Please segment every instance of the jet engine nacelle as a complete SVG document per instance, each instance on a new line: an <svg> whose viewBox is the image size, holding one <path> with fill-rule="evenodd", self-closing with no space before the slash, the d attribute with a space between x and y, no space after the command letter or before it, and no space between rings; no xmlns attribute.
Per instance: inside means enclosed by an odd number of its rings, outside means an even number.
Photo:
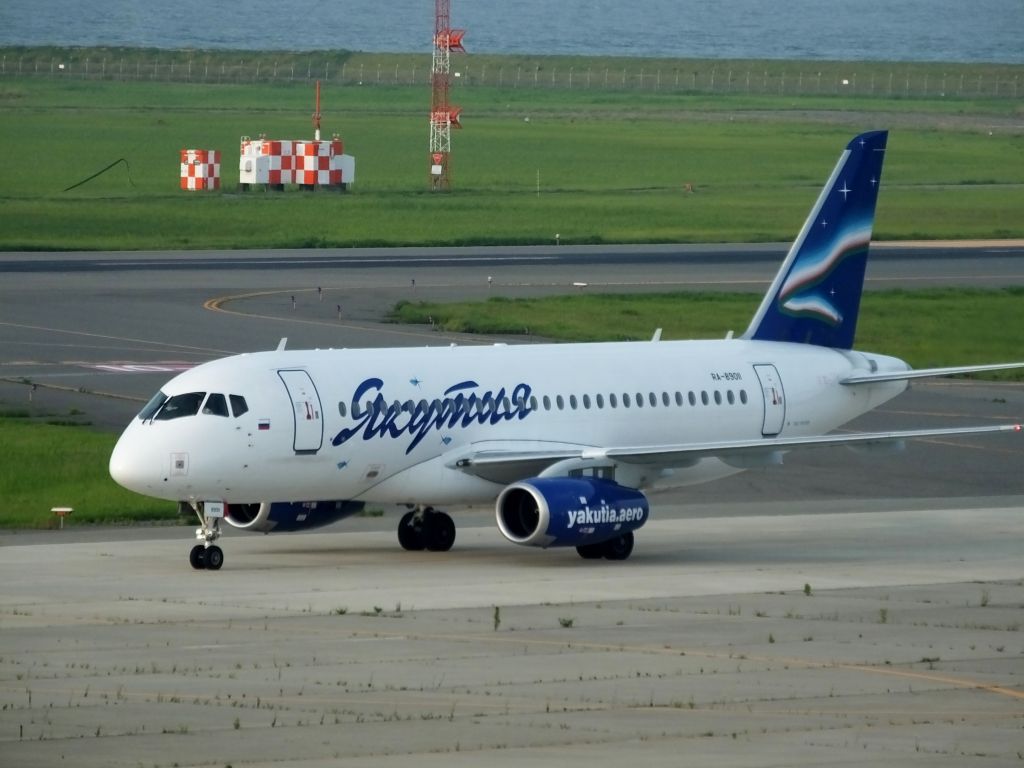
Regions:
<svg viewBox="0 0 1024 768"><path fill-rule="evenodd" d="M278 502L254 504L235 504L227 505L225 519L232 527L264 533L275 532L290 532L313 529L334 523L362 511L364 502L348 501L321 501L319 502Z"/></svg>
<svg viewBox="0 0 1024 768"><path fill-rule="evenodd" d="M525 546L546 547L563 547L596 544L640 528L649 518L649 502L640 491L600 478L533 478L509 485L500 494L496 503L496 516L500 532L511 542Z"/></svg>

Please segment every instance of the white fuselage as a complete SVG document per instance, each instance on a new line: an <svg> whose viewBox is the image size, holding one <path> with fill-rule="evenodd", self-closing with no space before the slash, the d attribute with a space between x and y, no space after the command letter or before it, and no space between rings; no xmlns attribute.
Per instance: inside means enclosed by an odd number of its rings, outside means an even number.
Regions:
<svg viewBox="0 0 1024 768"><path fill-rule="evenodd" d="M489 450L539 451L573 447L680 446L714 441L822 435L885 402L907 388L903 380L850 388L838 382L857 372L907 369L906 363L890 357L790 343L724 340L392 349L280 351L240 355L201 365L172 379L162 390L168 396L190 393L220 393L244 397L246 412L217 415L200 412L169 420L134 419L111 457L111 473L121 484L143 494L175 500L221 500L228 502L351 500L419 504L492 502L509 478L487 480L454 467L461 456ZM665 480L677 484L704 482L739 470L717 459L701 459L683 467L648 468L627 478L637 488Z"/></svg>

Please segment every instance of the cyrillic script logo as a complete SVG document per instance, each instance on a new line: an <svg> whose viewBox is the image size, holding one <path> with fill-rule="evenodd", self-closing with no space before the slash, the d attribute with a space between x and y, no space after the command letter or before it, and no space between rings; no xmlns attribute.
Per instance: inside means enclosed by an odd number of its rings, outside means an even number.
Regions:
<svg viewBox="0 0 1024 768"><path fill-rule="evenodd" d="M384 382L378 378L368 378L356 387L352 398L353 416L363 410L356 424L340 431L333 439L332 444L337 447L360 433L364 440L387 437L396 438L406 435L413 437L405 451L409 453L432 431L447 429L466 428L474 424L497 424L503 421L522 420L532 412L529 404L532 388L526 383L517 384L508 396L504 387L494 391L477 392L478 382L468 380L455 384L445 390L442 398L413 404L411 408L398 407L395 403L389 403L382 393Z"/></svg>

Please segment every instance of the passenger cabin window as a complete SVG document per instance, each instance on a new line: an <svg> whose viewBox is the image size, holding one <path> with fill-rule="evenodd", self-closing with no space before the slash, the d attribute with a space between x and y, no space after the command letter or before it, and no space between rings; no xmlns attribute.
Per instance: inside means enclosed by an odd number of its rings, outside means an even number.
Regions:
<svg viewBox="0 0 1024 768"><path fill-rule="evenodd" d="M202 409L203 415L212 415L224 417L229 417L227 401L224 395L219 393L211 393L208 397Z"/></svg>
<svg viewBox="0 0 1024 768"><path fill-rule="evenodd" d="M183 417L196 415L205 397L206 392L194 392L170 397L164 404L154 418L156 420L171 420Z"/></svg>
<svg viewBox="0 0 1024 768"><path fill-rule="evenodd" d="M231 394L233 395L229 395L230 403L234 417L237 418L249 411L245 398L243 396Z"/></svg>
<svg viewBox="0 0 1024 768"><path fill-rule="evenodd" d="M167 395L161 391L158 391L143 408L138 415L139 419L144 421L152 418L160 408L168 399Z"/></svg>

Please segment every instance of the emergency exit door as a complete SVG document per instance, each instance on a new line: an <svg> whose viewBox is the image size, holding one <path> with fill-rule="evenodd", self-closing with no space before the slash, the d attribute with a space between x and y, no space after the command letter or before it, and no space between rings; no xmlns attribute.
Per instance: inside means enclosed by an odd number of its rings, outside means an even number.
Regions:
<svg viewBox="0 0 1024 768"><path fill-rule="evenodd" d="M755 372L759 380L763 395L764 413L762 435L766 437L773 437L778 435L782 430L785 418L785 397L780 376L774 365L766 364L753 365Z"/></svg>
<svg viewBox="0 0 1024 768"><path fill-rule="evenodd" d="M279 370L279 376L284 384L291 402L294 421L294 436L293 447L296 453L315 453L321 448L323 440L323 424L321 403L313 381L307 372L302 370Z"/></svg>

